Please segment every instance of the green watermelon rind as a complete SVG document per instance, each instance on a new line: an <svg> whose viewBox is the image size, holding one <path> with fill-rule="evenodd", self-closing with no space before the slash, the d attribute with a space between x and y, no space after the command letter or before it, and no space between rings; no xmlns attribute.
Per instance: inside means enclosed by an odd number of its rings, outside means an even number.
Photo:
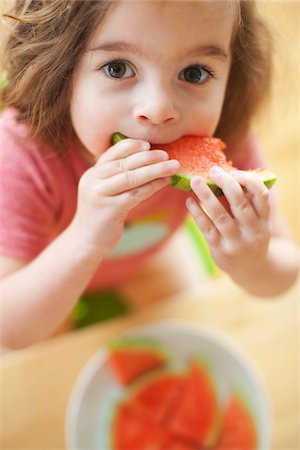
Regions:
<svg viewBox="0 0 300 450"><path fill-rule="evenodd" d="M127 139L127 137L121 133L120 132L116 132L114 133L113 133L111 141L113 145L114 145L121 141L122 140Z"/></svg>
<svg viewBox="0 0 300 450"><path fill-rule="evenodd" d="M255 429L256 435L257 433L258 428L259 430L259 424L255 413L255 409L253 406L253 404L251 396L249 392L245 390L245 388L239 385L235 384L235 385L231 386L231 396L235 398L246 411L251 419Z"/></svg>
<svg viewBox="0 0 300 450"><path fill-rule="evenodd" d="M192 176L185 175L181 174L176 174L172 176L171 175L171 179L170 186L171 186L186 192L193 192L192 188L191 188L190 184L192 177ZM207 180L206 182L208 186L217 197L220 196L224 195L222 189L212 182Z"/></svg>
<svg viewBox="0 0 300 450"><path fill-rule="evenodd" d="M159 367L143 374L138 378L131 383L127 388L126 401L130 401L137 393L139 391L145 386L146 386L150 383L154 382L166 376L174 376L183 379L185 375L184 371L177 367L167 366L163 367Z"/></svg>
<svg viewBox="0 0 300 450"><path fill-rule="evenodd" d="M147 350L151 351L156 354L161 356L167 360L171 357L170 352L166 349L162 348L160 343L144 338L129 337L125 338L117 339L112 341L107 344L107 348L109 351L120 350L127 350L136 349Z"/></svg>
<svg viewBox="0 0 300 450"><path fill-rule="evenodd" d="M186 192L191 192L193 191L190 185L191 180L194 175L181 174L179 173L171 176L171 181L170 185ZM255 169L252 171L259 175L266 187L269 189L273 186L277 178L273 173L266 169ZM208 186L217 197L224 195L222 189L218 186L211 180L206 180L206 183ZM244 192L248 191L243 187Z"/></svg>

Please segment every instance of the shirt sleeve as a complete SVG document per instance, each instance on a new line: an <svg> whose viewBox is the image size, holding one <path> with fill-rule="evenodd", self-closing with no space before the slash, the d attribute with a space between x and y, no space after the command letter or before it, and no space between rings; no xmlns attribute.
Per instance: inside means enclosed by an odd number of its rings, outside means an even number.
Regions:
<svg viewBox="0 0 300 450"><path fill-rule="evenodd" d="M0 253L25 260L31 260L41 252L50 241L55 225L55 201L51 184L51 179L47 171L47 166L41 155L15 140L13 136L1 129L0 150Z"/></svg>

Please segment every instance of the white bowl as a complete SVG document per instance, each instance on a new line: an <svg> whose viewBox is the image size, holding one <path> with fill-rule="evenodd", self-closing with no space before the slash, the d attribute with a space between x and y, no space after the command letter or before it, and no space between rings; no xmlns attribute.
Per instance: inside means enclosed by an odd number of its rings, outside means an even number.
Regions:
<svg viewBox="0 0 300 450"><path fill-rule="evenodd" d="M271 418L269 398L258 373L254 365L246 354L230 339L225 335L210 328L196 325L192 323L174 320L154 322L132 330L123 335L148 338L159 342L170 350L174 356L174 365L184 367L188 358L199 353L205 357L232 385L237 387L245 396L254 419L258 441L257 450L269 450L271 445ZM109 450L107 442L107 433L109 417L109 412L114 404L124 392L124 388L121 387L112 374L107 361L107 354L105 349L96 353L88 362L81 372L72 392L67 410L65 429L67 448L71 450Z"/></svg>

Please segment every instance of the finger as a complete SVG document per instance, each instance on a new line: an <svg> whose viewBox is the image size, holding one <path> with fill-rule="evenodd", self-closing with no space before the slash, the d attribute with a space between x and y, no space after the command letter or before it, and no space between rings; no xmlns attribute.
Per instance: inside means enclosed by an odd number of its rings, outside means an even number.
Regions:
<svg viewBox="0 0 300 450"><path fill-rule="evenodd" d="M229 203L232 214L237 219L239 223L250 228L254 226L257 222L257 216L256 212L249 201L239 182L229 173L221 168L216 166L210 170L210 176L215 183L221 188Z"/></svg>
<svg viewBox="0 0 300 450"><path fill-rule="evenodd" d="M103 180L103 193L110 196L120 194L124 192L129 191L136 188L160 178L164 178L173 175L178 171L180 166L177 160L170 160L168 161L162 162L143 167L137 169L124 172L118 174L110 178Z"/></svg>
<svg viewBox="0 0 300 450"><path fill-rule="evenodd" d="M158 179L145 184L129 191L127 191L117 196L120 202L120 203L128 205L128 203L132 207L138 204L142 201L150 197L158 191L163 187L167 186L170 182L169 176L164 178Z"/></svg>
<svg viewBox="0 0 300 450"><path fill-rule="evenodd" d="M218 246L221 239L221 235L213 223L203 210L197 201L194 198L190 197L187 200L186 205L188 210L193 217L208 243L213 246Z"/></svg>
<svg viewBox="0 0 300 450"><path fill-rule="evenodd" d="M253 172L241 171L233 171L232 175L237 181L239 183L246 188L247 192L251 195L251 202L255 210L256 214L260 217L264 219L268 219L270 212L270 193L268 189L258 175Z"/></svg>
<svg viewBox="0 0 300 450"><path fill-rule="evenodd" d="M136 169L140 167L147 166L161 161L165 161L169 158L168 154L164 151L160 150L153 150L149 151L144 151L132 154L128 156L123 158L110 161L97 167L97 176L100 178L107 178L123 172Z"/></svg>
<svg viewBox="0 0 300 450"><path fill-rule="evenodd" d="M135 153L150 150L150 143L145 141L134 139L128 139L123 140L112 146L103 153L98 160L96 165L107 163L106 162L124 158Z"/></svg>
<svg viewBox="0 0 300 450"><path fill-rule="evenodd" d="M211 190L203 180L199 177L193 177L191 181L191 186L211 220L222 236L227 239L235 239L239 233L239 229L235 221L226 210Z"/></svg>

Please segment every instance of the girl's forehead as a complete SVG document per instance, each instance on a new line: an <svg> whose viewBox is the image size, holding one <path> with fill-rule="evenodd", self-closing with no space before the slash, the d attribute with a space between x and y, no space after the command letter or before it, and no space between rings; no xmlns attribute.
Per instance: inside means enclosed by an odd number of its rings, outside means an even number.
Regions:
<svg viewBox="0 0 300 450"><path fill-rule="evenodd" d="M188 40L190 36L198 34L203 36L205 34L218 36L226 41L231 39L233 27L238 15L238 0L223 0L219 1L209 0L123 0L116 2L113 0L104 20L100 24L94 35L91 44L91 48L104 40L114 38L120 39L128 37L139 39L145 39L145 34L150 39L159 34L165 39L169 35L181 33L181 39Z"/></svg>

